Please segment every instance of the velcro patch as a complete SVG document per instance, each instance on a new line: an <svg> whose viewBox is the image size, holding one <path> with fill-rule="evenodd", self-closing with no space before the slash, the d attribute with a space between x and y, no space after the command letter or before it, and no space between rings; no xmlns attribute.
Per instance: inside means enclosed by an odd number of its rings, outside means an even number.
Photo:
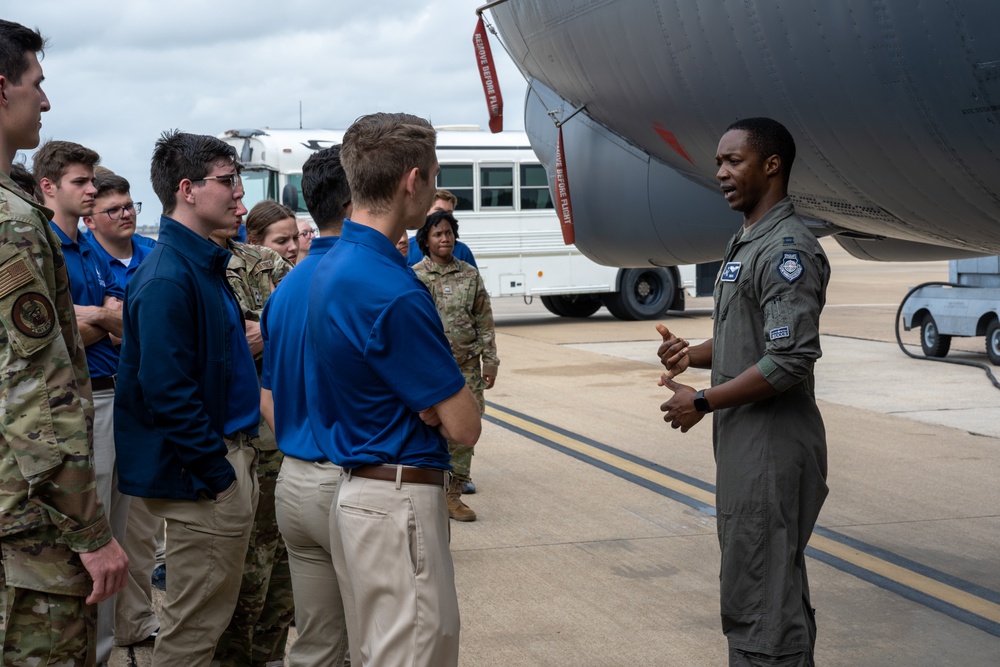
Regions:
<svg viewBox="0 0 1000 667"><path fill-rule="evenodd" d="M735 282L739 275L741 268L741 262L730 262L725 265L722 271L720 278L720 282Z"/></svg>
<svg viewBox="0 0 1000 667"><path fill-rule="evenodd" d="M799 252L795 251L788 252L783 252L781 261L778 266L779 273L787 282L792 283L803 275L804 269L800 259Z"/></svg>
<svg viewBox="0 0 1000 667"><path fill-rule="evenodd" d="M27 259L22 257L5 266L0 269L0 298L6 297L25 284L32 282L33 278Z"/></svg>
<svg viewBox="0 0 1000 667"><path fill-rule="evenodd" d="M786 338L790 336L789 327L782 327L780 328L772 329L769 333L769 339L771 341L783 338Z"/></svg>
<svg viewBox="0 0 1000 667"><path fill-rule="evenodd" d="M783 245L793 245L794 243L794 237L783 237Z"/></svg>
<svg viewBox="0 0 1000 667"><path fill-rule="evenodd" d="M52 330L55 324L55 313L52 305L48 298L37 292L26 292L15 300L11 310L11 320L18 331L29 338L45 338Z"/></svg>

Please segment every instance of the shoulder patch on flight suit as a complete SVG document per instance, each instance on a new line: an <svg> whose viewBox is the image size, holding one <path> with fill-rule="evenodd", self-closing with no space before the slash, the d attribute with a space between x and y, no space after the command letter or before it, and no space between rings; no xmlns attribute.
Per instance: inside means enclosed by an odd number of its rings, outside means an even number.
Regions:
<svg viewBox="0 0 1000 667"><path fill-rule="evenodd" d="M741 267L741 262L729 262L724 267L721 274L720 279L721 282L735 282L739 275Z"/></svg>
<svg viewBox="0 0 1000 667"><path fill-rule="evenodd" d="M791 283L800 278L804 270L803 266L800 259L799 252L796 251L782 252L782 258L778 266L778 270L780 274L787 282Z"/></svg>
<svg viewBox="0 0 1000 667"><path fill-rule="evenodd" d="M783 237L783 245L793 245L794 243L794 237Z"/></svg>

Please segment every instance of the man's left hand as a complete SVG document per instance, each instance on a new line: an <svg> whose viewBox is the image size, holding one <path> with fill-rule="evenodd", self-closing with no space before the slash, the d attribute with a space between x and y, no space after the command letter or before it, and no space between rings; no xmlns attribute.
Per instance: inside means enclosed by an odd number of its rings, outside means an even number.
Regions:
<svg viewBox="0 0 1000 667"><path fill-rule="evenodd" d="M675 393L667 402L661 404L660 408L665 414L663 419L675 429L680 429L682 433L685 433L702 419L704 415L695 410L693 402L696 390L692 387L678 383L666 374L662 374L658 386L664 386Z"/></svg>

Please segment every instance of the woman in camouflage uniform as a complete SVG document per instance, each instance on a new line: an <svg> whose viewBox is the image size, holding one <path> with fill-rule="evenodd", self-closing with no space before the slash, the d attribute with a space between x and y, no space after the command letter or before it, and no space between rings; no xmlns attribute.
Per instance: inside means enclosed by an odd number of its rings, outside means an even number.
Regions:
<svg viewBox="0 0 1000 667"><path fill-rule="evenodd" d="M458 222L449 211L437 211L428 217L424 226L416 234L417 243L424 255L423 260L413 266L416 275L428 288L434 300L456 360L479 404L481 413L485 410L484 391L493 387L498 370L499 360L496 353L494 321L489 296L478 270L471 265L454 257L453 251L458 234ZM461 521L474 521L477 514L461 500L462 483L471 480L470 472L473 449L448 441L453 474L448 493L449 514L451 518Z"/></svg>

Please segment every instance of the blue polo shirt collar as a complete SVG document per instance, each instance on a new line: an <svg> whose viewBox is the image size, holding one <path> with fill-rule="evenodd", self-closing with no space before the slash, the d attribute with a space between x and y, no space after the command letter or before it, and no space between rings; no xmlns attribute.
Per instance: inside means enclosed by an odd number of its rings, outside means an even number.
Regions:
<svg viewBox="0 0 1000 667"><path fill-rule="evenodd" d="M396 248L395 244L379 231L373 228L345 219L341 236L342 240L356 243L368 247L385 256L387 260L404 268L408 267L406 259Z"/></svg>

